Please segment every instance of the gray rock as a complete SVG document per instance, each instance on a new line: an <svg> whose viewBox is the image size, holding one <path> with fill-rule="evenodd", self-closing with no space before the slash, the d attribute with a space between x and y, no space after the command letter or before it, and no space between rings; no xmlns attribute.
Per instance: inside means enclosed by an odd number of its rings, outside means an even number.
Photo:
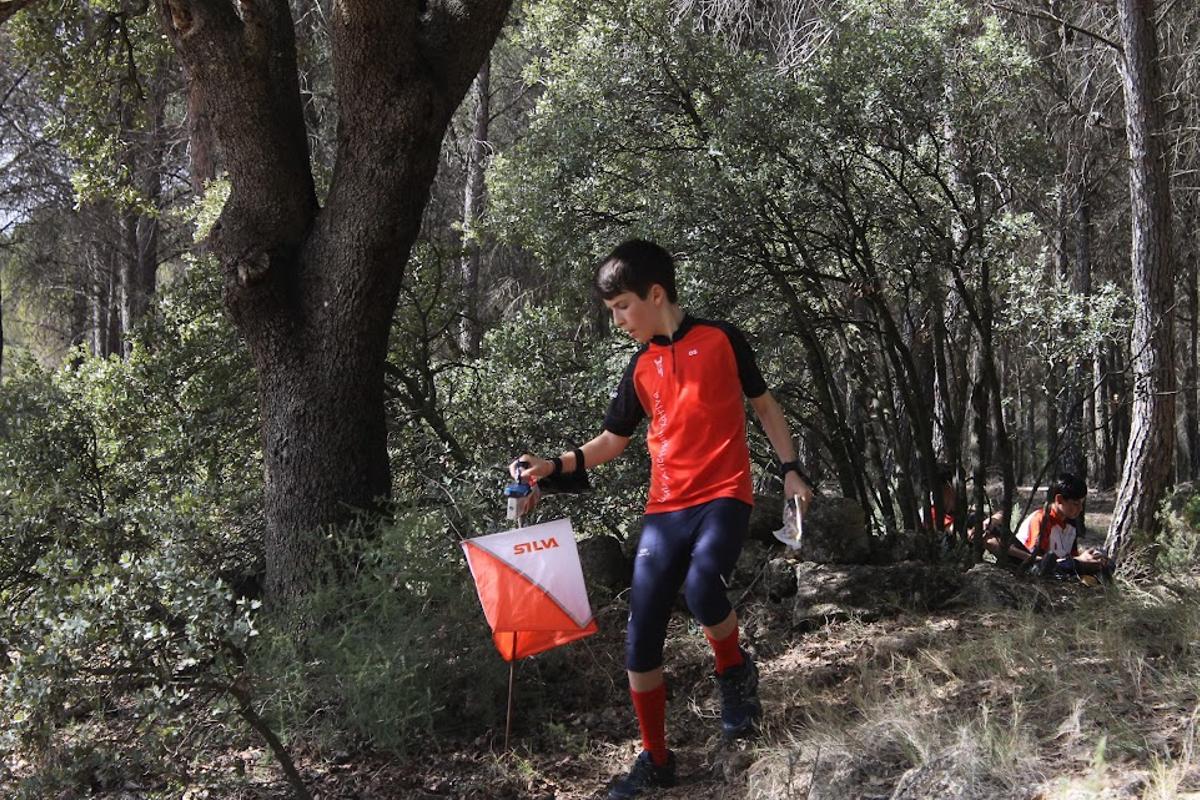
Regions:
<svg viewBox="0 0 1200 800"><path fill-rule="evenodd" d="M796 567L797 590L793 614L794 621L800 624L822 624L828 621L856 617L869 621L896 614L905 609L922 609L937 608L961 588L962 576L954 567L916 562L904 562L896 565L830 565L802 563Z"/></svg>
<svg viewBox="0 0 1200 800"><path fill-rule="evenodd" d="M755 596L778 600L794 596L796 592L795 562L785 558L777 557L775 549L752 539L745 543L734 572L733 580L730 588L743 591L749 590Z"/></svg>
<svg viewBox="0 0 1200 800"><path fill-rule="evenodd" d="M907 530L898 532L895 536L871 538L871 564L892 564L912 560L925 560L924 556L931 550L928 540L930 534L916 531Z"/></svg>
<svg viewBox="0 0 1200 800"><path fill-rule="evenodd" d="M761 582L761 574L764 570L769 559L768 547L760 541L748 540L744 543L734 571L731 588L737 588L744 589L754 583Z"/></svg>
<svg viewBox="0 0 1200 800"><path fill-rule="evenodd" d="M863 509L851 498L818 498L813 504L803 522L803 541L798 555L801 559L824 564L863 564L870 560L870 537L866 527L866 518Z"/></svg>
<svg viewBox="0 0 1200 800"><path fill-rule="evenodd" d="M773 536L773 532L781 527L783 498L779 495L755 495L748 531L748 540L758 541L770 545L777 544Z"/></svg>
<svg viewBox="0 0 1200 800"><path fill-rule="evenodd" d="M793 597L797 591L797 577L794 563L786 559L777 557L770 560L767 565L766 572L763 579L764 588L769 598L776 600Z"/></svg>
<svg viewBox="0 0 1200 800"><path fill-rule="evenodd" d="M866 514L854 499L840 497L817 497L803 521L803 533L802 546L798 552L789 552L789 556L797 560L843 564L866 563L871 560L871 538L866 526ZM783 498L758 496L750 525L750 538L778 547L773 532L782 526Z"/></svg>
<svg viewBox="0 0 1200 800"><path fill-rule="evenodd" d="M994 564L981 563L975 565L962 576L962 588L944 603L943 608L964 608L969 607L992 608L1018 608L1024 603L1035 603L1044 602L1048 599L1044 590Z"/></svg>

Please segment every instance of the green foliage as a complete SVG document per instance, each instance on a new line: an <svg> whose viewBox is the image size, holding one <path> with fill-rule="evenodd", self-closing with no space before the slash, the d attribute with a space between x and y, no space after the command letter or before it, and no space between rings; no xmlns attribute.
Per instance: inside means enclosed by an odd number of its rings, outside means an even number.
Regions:
<svg viewBox="0 0 1200 800"><path fill-rule="evenodd" d="M1191 571L1200 561L1200 493L1193 484L1181 484L1164 501L1159 517L1162 529L1150 544L1149 548L1154 566L1162 572L1177 573ZM1142 549L1146 544L1135 540L1134 551Z"/></svg>
<svg viewBox="0 0 1200 800"><path fill-rule="evenodd" d="M182 741L222 722L229 712L227 690L241 676L243 653L254 634L254 602L240 597L232 588L257 572L261 563L260 468L252 374L234 334L219 311L219 286L214 263L202 260L161 296L157 316L136 334L133 354L126 362L73 355L71 363L52 373L26 360L0 386L0 596L0 691L10 712L0 724L0 750L28 752L45 768L26 777L29 796L41 796L58 771L70 777L98 758L116 781L153 763L166 775L189 769L178 761ZM101 754L114 731L102 723L118 708L128 745L114 763ZM77 748L79 739L97 741L96 748Z"/></svg>
<svg viewBox="0 0 1200 800"><path fill-rule="evenodd" d="M514 312L487 331L478 359L462 360L452 339L457 330L451 274L457 263L426 242L417 248L407 273L389 355L396 395L389 401L389 447L393 468L394 497L446 509L462 535L474 535L497 522L504 509L499 490L508 482L507 464L525 450L547 457L591 439L599 430L610 396L634 349L626 337L596 334L596 318L580 318L580 308L573 300L587 290L565 286L566 297ZM544 514L571 516L582 531L622 534L643 504L648 465L643 448L633 447L627 457L592 474L597 491L583 497L560 497L547 501Z"/></svg>
<svg viewBox="0 0 1200 800"><path fill-rule="evenodd" d="M1023 135L1000 127L1014 77L1028 68L1028 58L990 22L971 35L967 12L955 3L858 2L830 27L830 39L797 74L780 75L760 57L724 48L719 40L675 18L671 4L589 4L586 11L570 2L539 4L524 31L530 42L551 41L555 46L528 73L543 89L527 138L495 163L489 175L495 230L531 249L549 265L586 265L618 237L645 232L696 258L701 302L759 287L745 272L767 259L835 274L876 265L883 279L904 285L934 262L947 262L952 224L974 225L977 211L945 183L949 169L982 170L994 156L996 134ZM952 152L940 134L949 113L963 146Z"/></svg>
<svg viewBox="0 0 1200 800"><path fill-rule="evenodd" d="M654 238L680 257L680 289L686 307L701 315L730 319L745 329L787 414L808 424L807 438L856 452L870 483L889 481L891 465L914 458L901 436L920 435L914 421L931 402L905 397L906 410L895 411L901 378L913 387L926 380L915 361L928 348L935 317L944 313L951 333L947 349L968 352L977 336L967 315L979 309L982 296L1025 267L1037 228L1010 210L1011 180L1032 180L1025 171L1044 147L1017 112L1028 95L1029 54L986 13L953 0L863 0L813 13L821 44L786 74L757 53L731 47L672 3L587 3L553 0L532 8L522 33L529 44L548 43L526 74L540 92L526 138L495 160L488 174L493 234L532 253L560 288L553 302L584 309L592 264L617 241L636 234ZM862 420L869 420L885 444L874 450L866 439ZM828 396L845 390L844 409L834 408ZM753 451L766 462L769 448L756 441Z"/></svg>
<svg viewBox="0 0 1200 800"><path fill-rule="evenodd" d="M344 553L354 566L353 574L333 576L307 602L302 614L321 623L298 635L276 629L253 659L254 670L269 692L267 710L287 735L333 748L369 746L393 751L426 744L434 736L478 733L502 714L506 671L495 651L457 539L447 528L442 512L401 509L393 523L386 526L359 553Z"/></svg>
<svg viewBox="0 0 1200 800"><path fill-rule="evenodd" d="M38 577L36 588L26 586L27 596L7 610L5 645L11 659L0 681L8 715L2 732L3 750L26 749L41 752L62 747L91 730L96 721L120 708L131 744L123 761L163 760L165 772L178 771L182 765L169 766L170 752L185 739L184 719L202 710L218 721L227 710L219 701L241 674L242 653L256 632L251 613L258 603L234 599L229 587L192 558L187 546L165 536L141 557L125 551L117 559L89 564L66 547L54 549L31 568ZM119 772L120 762L109 767Z"/></svg>
<svg viewBox="0 0 1200 800"><path fill-rule="evenodd" d="M547 458L593 438L599 431L609 399L634 350L626 336L596 337L588 321L579 321L578 312L544 307L522 310L487 333L482 351L488 354L468 370L447 376L443 396L447 397L449 419L458 429L469 431L476 467L465 478L480 489L479 501L494 517L504 509L498 498L501 486L508 481L506 465L525 450ZM570 516L581 533L613 533L622 538L643 507L649 466L644 447L635 442L622 459L589 472L594 491L585 495L547 498L540 513L553 517Z"/></svg>
<svg viewBox="0 0 1200 800"><path fill-rule="evenodd" d="M150 209L138 187L133 162L135 149L144 146L144 131L160 124L152 107L163 102L154 95L165 92L172 65L169 45L160 31L155 13L132 12L128 4L94 0L70 0L60 3L35 5L13 20L9 28L15 62L33 71L41 94L60 112L45 135L60 144L67 155L76 162L71 178L77 198L82 203L103 198L116 201L120 207Z"/></svg>

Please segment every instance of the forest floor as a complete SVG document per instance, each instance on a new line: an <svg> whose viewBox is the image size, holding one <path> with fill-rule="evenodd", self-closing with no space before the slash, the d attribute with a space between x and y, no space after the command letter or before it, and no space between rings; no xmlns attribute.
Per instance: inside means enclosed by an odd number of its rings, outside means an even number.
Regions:
<svg viewBox="0 0 1200 800"><path fill-rule="evenodd" d="M1200 798L1200 753L1196 750L1200 702L1200 569L1164 576L1133 568L1112 584L1094 588L1013 574L1021 607L914 611L874 621L853 618L816 626L795 613L792 600L776 600L744 590L733 592L745 641L759 664L765 713L760 734L752 741L727 746L721 739L711 651L687 613L673 615L666 648L669 746L678 754L679 786L652 795L663 800L722 798L830 800L939 800L1122 798ZM620 597L596 610L599 634L518 664L512 741L504 748L504 694L494 696L497 721L486 734L481 720L464 720L459 736L441 734L410 754L312 751L293 741L293 756L315 800L580 800L605 797L610 780L626 771L641 748L621 664L627 604ZM182 794L183 800L282 800L291 796L276 764L262 746L210 752L208 772L227 776L222 786L195 786ZM1090 544L1099 544L1111 514L1112 497L1089 497ZM141 800L135 789L103 794L114 800ZM494 679L507 673L507 665L496 657Z"/></svg>
<svg viewBox="0 0 1200 800"><path fill-rule="evenodd" d="M765 715L758 739L731 747L721 743L710 652L698 628L676 613L667 643L668 737L678 757L680 786L654 795L665 800L712 798L912 798L1020 798L1024 800L1083 798L1200 798L1200 766L1195 747L1200 705L1200 576L1139 577L1096 589L1013 575L1032 599L1024 608L912 613L872 622L849 620L813 628L793 622L791 603L751 597L739 606L744 638L759 663ZM470 741L440 742L405 760L357 755L340 766L301 760L305 777L319 800L338 798L436 800L440 798L523 798L567 800L602 797L611 778L627 769L641 747L620 666L626 608L620 600L598 611L599 635L562 649L563 657L528 660L517 669L515 726L510 748L503 749L503 727ZM286 796L270 761L261 757L256 798ZM1089 527L1099 539L1111 514L1111 497L1092 497Z"/></svg>

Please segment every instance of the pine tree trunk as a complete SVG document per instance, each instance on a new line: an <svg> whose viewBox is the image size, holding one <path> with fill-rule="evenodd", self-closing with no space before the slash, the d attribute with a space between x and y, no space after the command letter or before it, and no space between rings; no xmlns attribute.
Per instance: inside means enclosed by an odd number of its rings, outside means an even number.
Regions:
<svg viewBox="0 0 1200 800"><path fill-rule="evenodd" d="M1098 427L1097 410L1098 404L1103 402L1103 388L1093 381L1094 358L1090 355L1085 359L1081 359L1075 366L1077 380L1083 389L1083 422L1081 431L1083 455L1083 475L1093 479L1099 475L1097 441L1095 434ZM1091 200L1087 164L1081 170L1075 207L1076 263L1075 273L1078 278L1079 291L1090 299L1092 290L1092 259Z"/></svg>
<svg viewBox="0 0 1200 800"><path fill-rule="evenodd" d="M1153 0L1117 0L1125 56L1123 70L1126 111L1126 133L1130 157L1130 187L1132 214L1132 283L1134 315L1131 339L1131 363L1134 385L1130 437L1118 497L1107 539L1108 551L1118 556L1124 553L1137 530L1152 535L1156 532L1156 513L1170 478L1174 453L1175 389L1173 302L1174 280L1171 259L1170 195L1162 136L1162 118L1158 103L1160 85Z"/></svg>
<svg viewBox="0 0 1200 800"><path fill-rule="evenodd" d="M1097 416L1095 435L1096 467L1093 474L1097 476L1097 488L1111 489L1115 481L1115 452L1113 430L1112 381L1108 373L1108 362L1106 356L1106 346L1102 344L1097 346L1093 354L1092 362L1093 368L1092 377L1098 399L1096 404Z"/></svg>
<svg viewBox="0 0 1200 800"><path fill-rule="evenodd" d="M1183 395L1185 408L1184 423L1187 446L1187 463L1185 472L1188 479L1194 481L1200 477L1200 411L1197 400L1198 354L1198 334L1200 330L1200 292L1198 288L1197 260L1200 256L1197 252L1193 236L1188 249L1181 277L1184 287L1187 312L1187 323L1185 335L1187 354ZM1189 206L1195 210L1196 206L1194 201ZM1193 210L1192 221L1197 218Z"/></svg>
<svg viewBox="0 0 1200 800"><path fill-rule="evenodd" d="M490 58L486 58L473 84L475 101L472 137L468 147L467 170L465 183L463 225L464 252L461 265L461 272L464 290L464 305L460 341L461 350L472 356L477 355L482 334L482 326L479 317L479 274L481 263L481 244L476 238L475 228L484 208L484 189L485 165L489 136L490 110Z"/></svg>

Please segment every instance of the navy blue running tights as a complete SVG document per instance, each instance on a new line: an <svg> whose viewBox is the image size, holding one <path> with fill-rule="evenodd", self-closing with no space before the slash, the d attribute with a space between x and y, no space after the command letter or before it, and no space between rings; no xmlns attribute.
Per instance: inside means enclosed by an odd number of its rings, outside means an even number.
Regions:
<svg viewBox="0 0 1200 800"><path fill-rule="evenodd" d="M688 608L701 625L710 628L725 620L732 609L726 590L748 529L751 507L739 499L721 498L681 510L645 515L634 565L627 630L626 668L635 672L650 671L662 666L665 635L674 600L682 585Z"/></svg>

